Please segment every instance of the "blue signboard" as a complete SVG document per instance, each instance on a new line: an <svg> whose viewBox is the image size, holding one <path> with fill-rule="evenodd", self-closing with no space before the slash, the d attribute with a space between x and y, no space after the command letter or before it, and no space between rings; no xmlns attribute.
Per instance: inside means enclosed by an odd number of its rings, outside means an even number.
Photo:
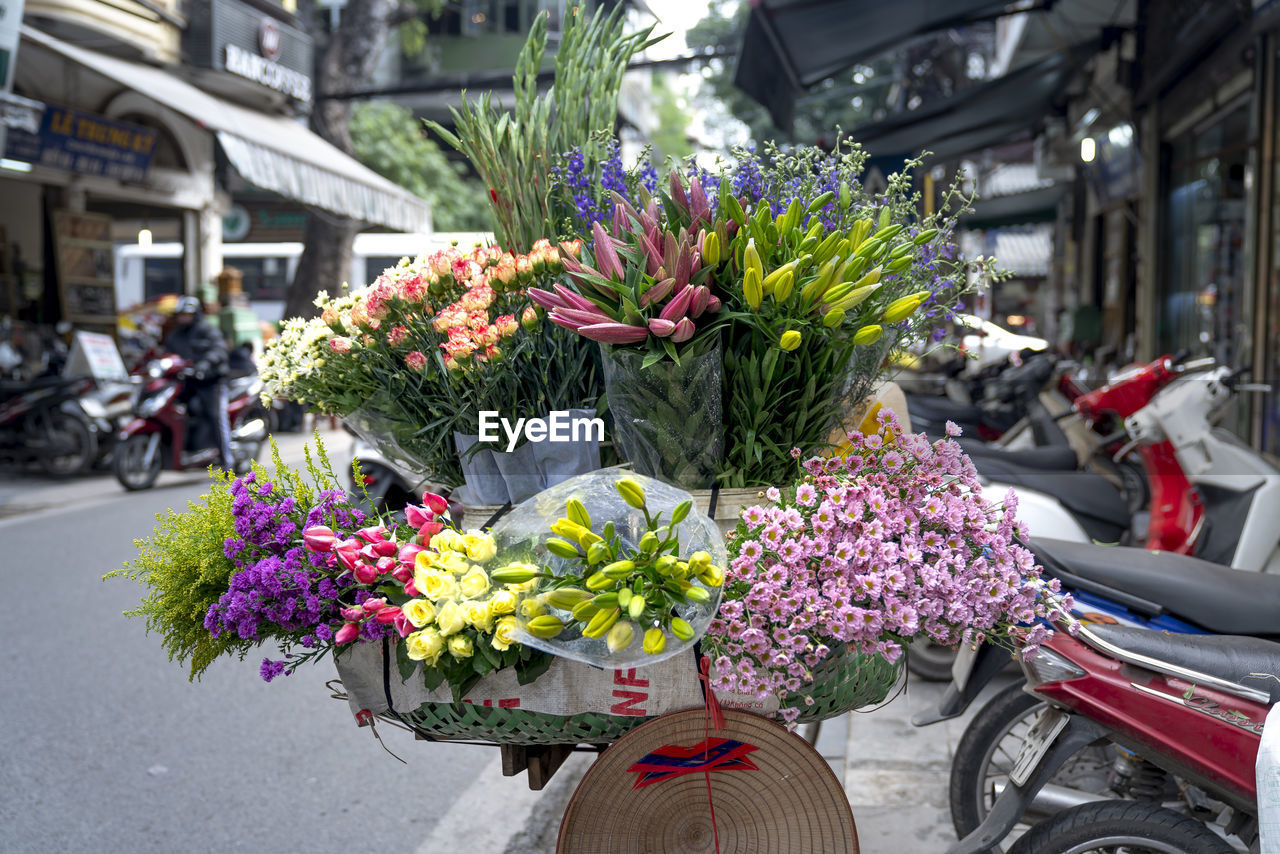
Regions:
<svg viewBox="0 0 1280 854"><path fill-rule="evenodd" d="M125 123L79 110L45 104L37 127L9 127L4 153L5 158L81 174L113 178L124 181L141 181L146 178L158 136L155 130Z"/></svg>

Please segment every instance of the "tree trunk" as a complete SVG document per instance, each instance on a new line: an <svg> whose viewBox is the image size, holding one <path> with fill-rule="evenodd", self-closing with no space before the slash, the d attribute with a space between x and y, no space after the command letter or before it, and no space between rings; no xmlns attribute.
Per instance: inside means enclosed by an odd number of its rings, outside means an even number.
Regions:
<svg viewBox="0 0 1280 854"><path fill-rule="evenodd" d="M340 24L332 33L318 65L314 89L319 95L309 121L310 129L348 155L354 153L348 128L353 102L324 97L366 87L369 83L383 46L389 39L392 27L405 20L412 10L398 0L350 0L341 11ZM304 234L304 247L285 302L284 317L310 317L317 314L313 299L321 288L334 294L349 277L353 242L363 223L325 211L308 210ZM365 282L348 282L354 288Z"/></svg>

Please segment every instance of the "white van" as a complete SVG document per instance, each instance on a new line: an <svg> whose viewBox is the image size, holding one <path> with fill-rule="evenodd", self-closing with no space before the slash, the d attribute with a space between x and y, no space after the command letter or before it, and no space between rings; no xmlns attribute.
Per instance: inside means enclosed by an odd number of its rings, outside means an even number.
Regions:
<svg viewBox="0 0 1280 854"><path fill-rule="evenodd" d="M223 243L222 251L225 264L243 272L243 288L260 320L273 323L281 319L286 291L293 278L302 249L301 242L276 243ZM364 233L356 236L351 267L345 274L333 276L333 282L317 283L317 288L336 293L344 281L358 287L370 283L386 268L394 265L403 257L412 257L444 248L456 241L460 247L469 248L480 242L491 243L492 235L481 233L434 233L430 234ZM133 306L165 294L180 292L182 279L183 244L175 242L146 245L123 243L115 246L115 276L117 306Z"/></svg>

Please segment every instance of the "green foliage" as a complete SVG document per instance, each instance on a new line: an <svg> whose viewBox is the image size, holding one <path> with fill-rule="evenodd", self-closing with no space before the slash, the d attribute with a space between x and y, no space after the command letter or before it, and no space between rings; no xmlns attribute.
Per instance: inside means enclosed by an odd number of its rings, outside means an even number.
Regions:
<svg viewBox="0 0 1280 854"><path fill-rule="evenodd" d="M233 654L242 659L267 636L254 640L241 639L229 630L214 638L205 627L205 615L226 591L237 568L224 552L225 540L236 535L230 490L237 477L233 472L212 470L212 489L181 512L171 509L156 515L157 524L151 536L135 540L139 555L124 566L105 575L102 579L123 578L142 584L147 590L138 607L124 612L125 616L144 618L147 633L159 633L170 660L189 664L189 678L196 681L218 657ZM306 449L306 476L283 463L277 446L272 441L273 484L293 496L302 514L317 502L319 491L339 487L322 441L317 434L315 455ZM267 469L255 462L252 467L260 479L267 479Z"/></svg>
<svg viewBox="0 0 1280 854"><path fill-rule="evenodd" d="M434 229L441 231L490 231L492 227L484 191L479 181L467 177L464 165L450 161L435 142L425 135L421 124L410 111L391 102L366 102L355 106L350 122L350 131L356 158L381 175L427 200L431 205Z"/></svg>
<svg viewBox="0 0 1280 854"><path fill-rule="evenodd" d="M548 193L553 156L577 146L586 146L598 131L613 131L621 79L632 56L660 40L648 38L653 28L629 35L624 32L623 5L618 5L606 18L602 7L588 20L575 8L566 18L555 60L555 83L550 91L539 95L537 81L548 39L546 14L538 16L519 55L513 79L515 102L512 113L493 101L488 92L474 102L464 95L461 109L451 108L457 135L431 121L427 125L453 147L467 156L489 191L498 241L506 247L531 246L537 239L551 235L558 217L548 206Z"/></svg>
<svg viewBox="0 0 1280 854"><path fill-rule="evenodd" d="M189 502L185 513L171 509L156 516L158 523L151 537L134 540L140 554L123 567L105 575L103 579L126 578L144 585L148 591L137 608L125 612L125 616L145 618L147 633L158 632L171 661L190 662L190 678L195 681L216 658L233 652L243 657L253 645L228 632L214 639L204 627L204 616L226 590L236 566L224 555L224 541L235 534L229 489L236 476L231 472L218 472L210 492L196 501Z"/></svg>

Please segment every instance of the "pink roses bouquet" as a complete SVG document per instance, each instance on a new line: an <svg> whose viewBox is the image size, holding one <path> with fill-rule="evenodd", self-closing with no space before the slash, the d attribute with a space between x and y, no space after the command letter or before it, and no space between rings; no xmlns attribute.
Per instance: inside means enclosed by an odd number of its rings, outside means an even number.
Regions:
<svg viewBox="0 0 1280 854"><path fill-rule="evenodd" d="M845 647L895 661L913 638L929 638L940 644L1005 637L1019 631L1032 646L1045 634L1043 627L1020 628L1058 607L1041 600L1043 588L1057 592L1058 582L1043 582L1031 552L1017 543L1016 498L1011 490L1001 507L983 500L974 467L956 442L902 434L891 411L880 413L881 432L869 435L851 432L848 456L807 460L804 480L786 493L770 487L764 504L747 508L727 545L730 557L720 609L703 643L714 656L718 689L760 696L800 691L813 677L811 669Z"/></svg>

